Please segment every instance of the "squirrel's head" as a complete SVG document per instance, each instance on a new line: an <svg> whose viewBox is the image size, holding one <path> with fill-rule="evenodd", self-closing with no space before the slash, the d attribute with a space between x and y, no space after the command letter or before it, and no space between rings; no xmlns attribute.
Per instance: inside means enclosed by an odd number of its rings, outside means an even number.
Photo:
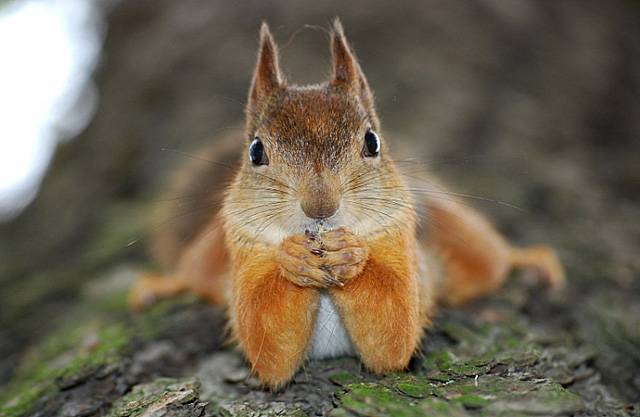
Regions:
<svg viewBox="0 0 640 417"><path fill-rule="evenodd" d="M341 22L335 20L331 36L332 74L330 81L318 85L300 86L287 85L279 68L277 48L267 25L263 23L260 33L260 50L246 109L246 142L242 166L233 186L228 191L224 210L227 221L242 235L253 234L275 243L288 235L345 226L362 235L373 235L394 226L412 224L414 213L410 195L388 154L387 146L380 132L380 124L375 111L373 94L361 69L345 38Z"/></svg>

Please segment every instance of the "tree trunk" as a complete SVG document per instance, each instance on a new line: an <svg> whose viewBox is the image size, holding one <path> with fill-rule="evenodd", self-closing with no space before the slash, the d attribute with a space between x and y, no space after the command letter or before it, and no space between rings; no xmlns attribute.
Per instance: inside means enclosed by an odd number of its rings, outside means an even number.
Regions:
<svg viewBox="0 0 640 417"><path fill-rule="evenodd" d="M83 134L59 148L36 200L16 219L0 226L0 379L0 415L143 415L295 415L582 415L640 415L640 285L639 281L640 213L640 10L631 1L463 1L402 3L389 1L241 2L233 5L199 0L132 0L119 2L107 14L108 34L96 80L100 96L96 115ZM562 299L552 300L518 276L499 294L463 309L442 311L409 372L377 378L363 371L351 358L308 364L288 389L274 394L260 390L240 356L224 344L224 314L189 297L163 303L143 315L129 315L125 304L126 290L136 272L150 267L144 237L151 226L147 219L169 174L190 158L184 156L242 123L244 102L257 49L259 21L268 20L281 47L282 63L291 82L319 82L328 72L328 38L323 30L334 16L340 16L374 90L388 141L455 186L453 190L514 204L523 210L469 200L490 215L509 236L522 243L550 242L557 247L569 273L569 289Z"/></svg>

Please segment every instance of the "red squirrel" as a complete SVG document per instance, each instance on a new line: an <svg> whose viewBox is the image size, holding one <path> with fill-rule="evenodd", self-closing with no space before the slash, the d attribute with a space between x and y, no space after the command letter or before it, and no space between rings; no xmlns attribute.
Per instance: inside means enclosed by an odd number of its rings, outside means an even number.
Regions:
<svg viewBox="0 0 640 417"><path fill-rule="evenodd" d="M187 175L177 187L179 195L198 190L193 207L201 207L199 214L180 220L185 227L163 227L155 243L159 260L167 266L167 277L145 274L132 289L130 300L134 307L142 307L151 300L191 290L227 310L233 337L263 384L276 390L289 382L305 360L355 354L370 371L380 373L405 369L431 322L438 301L457 305L497 290L513 267L535 268L553 288L564 286L564 271L552 249L544 246L517 248L510 245L481 214L447 194L423 192L400 173L392 159L376 113L373 93L346 39L341 23L336 19L331 32L332 74L330 81L308 86L288 85L280 72L277 49L266 23L261 26L258 59L246 107L245 139L235 138L235 145L217 154L225 161ZM236 165L226 155L243 155ZM416 226L423 225L427 233L417 235ZM228 180L225 190L215 186Z"/></svg>

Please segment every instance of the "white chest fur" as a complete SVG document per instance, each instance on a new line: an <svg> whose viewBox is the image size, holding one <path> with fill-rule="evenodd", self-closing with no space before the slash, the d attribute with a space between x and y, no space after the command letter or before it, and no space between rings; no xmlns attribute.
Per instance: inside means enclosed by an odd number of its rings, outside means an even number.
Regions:
<svg viewBox="0 0 640 417"><path fill-rule="evenodd" d="M310 356L311 359L320 359L344 356L353 355L354 351L348 335L340 317L329 295L323 292L321 295L312 340L312 344Z"/></svg>

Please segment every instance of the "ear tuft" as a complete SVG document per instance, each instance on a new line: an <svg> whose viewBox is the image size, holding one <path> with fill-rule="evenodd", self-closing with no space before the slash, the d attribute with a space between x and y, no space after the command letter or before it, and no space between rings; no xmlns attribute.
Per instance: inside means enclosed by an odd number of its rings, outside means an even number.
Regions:
<svg viewBox="0 0 640 417"><path fill-rule="evenodd" d="M357 81L360 70L358 65L348 45L342 24L338 17L333 21L333 29L331 41L333 68L333 84L346 84L350 86L354 85Z"/></svg>
<svg viewBox="0 0 640 417"><path fill-rule="evenodd" d="M263 22L260 29L260 48L252 85L250 92L250 101L255 102L272 94L282 86L283 82L280 72L278 60L278 54L276 45L271 34L267 23Z"/></svg>
<svg viewBox="0 0 640 417"><path fill-rule="evenodd" d="M333 21L333 29L331 39L331 45L333 72L333 78L330 84L341 89L347 89L359 97L361 102L365 108L375 129L379 129L379 122L375 110L373 94L355 56L348 45L342 24L338 17Z"/></svg>
<svg viewBox="0 0 640 417"><path fill-rule="evenodd" d="M333 32L342 36L343 38L344 36L344 29L342 24L340 18L336 17L335 18L333 22Z"/></svg>

